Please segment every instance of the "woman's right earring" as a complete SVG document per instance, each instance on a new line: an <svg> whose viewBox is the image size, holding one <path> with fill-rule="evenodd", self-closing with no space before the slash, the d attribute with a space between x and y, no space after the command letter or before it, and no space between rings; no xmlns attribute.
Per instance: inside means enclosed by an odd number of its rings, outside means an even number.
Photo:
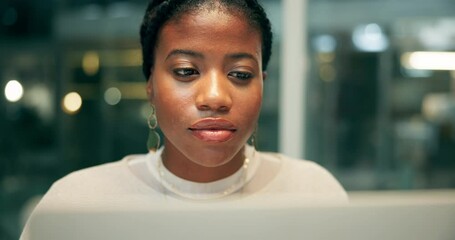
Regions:
<svg viewBox="0 0 455 240"><path fill-rule="evenodd" d="M147 121L149 129L149 133L147 141L147 147L150 152L156 152L160 145L160 138L159 134L155 130L158 124L156 116L156 111L154 106L152 106L152 110L149 116Z"/></svg>

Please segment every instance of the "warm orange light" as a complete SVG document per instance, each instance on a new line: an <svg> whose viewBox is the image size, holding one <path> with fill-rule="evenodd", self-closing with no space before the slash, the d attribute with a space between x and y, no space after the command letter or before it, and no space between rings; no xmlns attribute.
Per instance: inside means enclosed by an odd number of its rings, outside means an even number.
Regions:
<svg viewBox="0 0 455 240"><path fill-rule="evenodd" d="M84 54L82 61L82 66L84 73L90 76L95 75L99 70L100 65L100 61L99 56L97 52L88 52Z"/></svg>

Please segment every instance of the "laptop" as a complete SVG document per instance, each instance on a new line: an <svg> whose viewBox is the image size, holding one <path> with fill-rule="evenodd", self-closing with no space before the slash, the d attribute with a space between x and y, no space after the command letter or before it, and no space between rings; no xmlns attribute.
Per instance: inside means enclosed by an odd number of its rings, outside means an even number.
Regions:
<svg viewBox="0 0 455 240"><path fill-rule="evenodd" d="M199 240L212 239L259 239L263 240L280 239L327 239L348 240L367 239L371 240L400 239L418 240L420 239L443 240L455 239L455 191L396 192L370 192L350 193L350 204L314 204L291 201L292 197L272 198L266 201L242 200L205 204L184 204L174 203L155 205L127 207L101 207L86 209L55 209L36 213L30 223L30 240L61 240L98 239L121 240L180 239L195 239Z"/></svg>

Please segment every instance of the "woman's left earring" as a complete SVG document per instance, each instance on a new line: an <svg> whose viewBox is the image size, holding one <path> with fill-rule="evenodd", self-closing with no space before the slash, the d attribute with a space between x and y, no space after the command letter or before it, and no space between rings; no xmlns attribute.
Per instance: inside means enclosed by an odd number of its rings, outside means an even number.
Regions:
<svg viewBox="0 0 455 240"><path fill-rule="evenodd" d="M257 147L257 130L258 128L257 125L253 133L250 137L250 141L252 147L253 146L256 151Z"/></svg>
<svg viewBox="0 0 455 240"><path fill-rule="evenodd" d="M158 124L156 116L156 111L154 106L152 104L152 110L147 120L148 125L149 129L149 133L147 141L147 147L150 152L156 152L160 145L160 138L159 134L155 130L158 125Z"/></svg>

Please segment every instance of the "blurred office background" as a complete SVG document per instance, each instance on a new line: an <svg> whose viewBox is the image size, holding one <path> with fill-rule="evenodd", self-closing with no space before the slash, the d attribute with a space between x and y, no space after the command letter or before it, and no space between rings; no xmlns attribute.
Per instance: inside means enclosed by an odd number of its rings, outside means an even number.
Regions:
<svg viewBox="0 0 455 240"><path fill-rule="evenodd" d="M455 2L451 0L380 0L308 0L305 12L306 44L309 70L306 76L305 127L304 140L305 158L316 161L333 172L347 190L391 190L455 188ZM146 118L149 108L144 91L145 81L141 73L141 58L138 36L138 30L147 0L0 0L0 240L18 239L24 218L23 212L59 178L75 170L120 159L127 154L146 152L145 144L147 132ZM264 91L264 102L259 130L259 149L265 151L279 151L279 130L280 68L283 8L281 0L262 0L274 26L274 50Z"/></svg>

